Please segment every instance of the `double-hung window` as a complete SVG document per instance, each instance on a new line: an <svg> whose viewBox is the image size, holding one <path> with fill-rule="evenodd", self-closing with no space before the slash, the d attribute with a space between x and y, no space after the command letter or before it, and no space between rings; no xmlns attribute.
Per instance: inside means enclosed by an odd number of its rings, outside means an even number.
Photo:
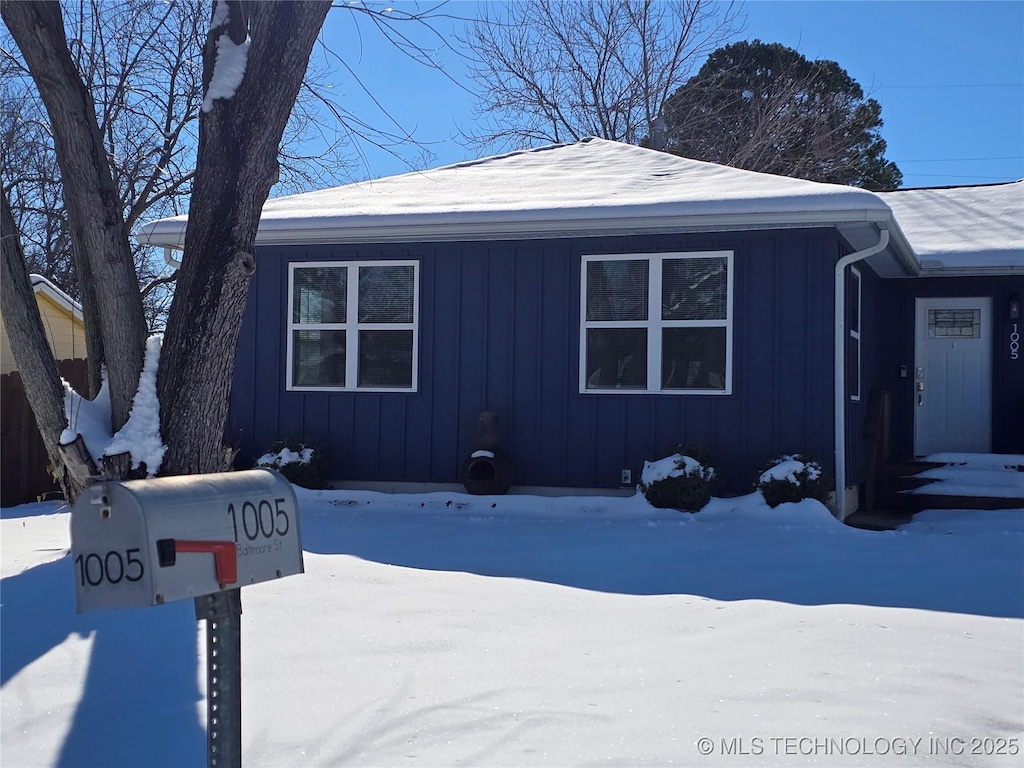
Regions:
<svg viewBox="0 0 1024 768"><path fill-rule="evenodd" d="M287 388L293 390L336 390L415 391L417 387L418 315L418 261L339 262L291 263L289 275L290 312L289 316Z"/></svg>
<svg viewBox="0 0 1024 768"><path fill-rule="evenodd" d="M587 393L605 392L731 394L732 385L732 251L586 256L582 257L581 310L580 391Z"/></svg>

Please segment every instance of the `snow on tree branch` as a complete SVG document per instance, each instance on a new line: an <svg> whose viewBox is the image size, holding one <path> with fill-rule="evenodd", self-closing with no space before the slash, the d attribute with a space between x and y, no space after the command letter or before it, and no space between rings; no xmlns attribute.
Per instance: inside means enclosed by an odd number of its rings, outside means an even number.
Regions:
<svg viewBox="0 0 1024 768"><path fill-rule="evenodd" d="M69 426L60 437L61 445L70 445L80 434L93 457L110 456L127 453L131 456L131 465L134 470L144 463L148 477L152 477L159 471L166 448L161 437L159 422L159 405L156 388L156 381L163 336L158 334L147 339L144 366L128 420L116 434L110 435L110 398L108 384L105 379L97 397L92 401L82 398L67 382L62 380L65 391L65 408Z"/></svg>
<svg viewBox="0 0 1024 768"><path fill-rule="evenodd" d="M235 43L229 31L225 31L216 41L216 57L213 74L208 85L201 109L205 113L212 111L214 99L231 99L244 78L250 42L248 36L240 43ZM212 21L212 28L225 27L230 30L232 26L229 5L225 0L217 0Z"/></svg>

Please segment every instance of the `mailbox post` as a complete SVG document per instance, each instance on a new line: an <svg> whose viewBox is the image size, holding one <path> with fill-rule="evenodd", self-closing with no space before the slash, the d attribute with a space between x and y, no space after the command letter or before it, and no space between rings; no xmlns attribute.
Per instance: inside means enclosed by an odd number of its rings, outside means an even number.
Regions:
<svg viewBox="0 0 1024 768"><path fill-rule="evenodd" d="M71 538L77 612L81 613L114 608L156 606L173 600L194 598L197 620L206 620L208 766L241 766L241 684L240 643L240 587L304 572L296 497L290 484L276 472L262 469L232 473L186 476L122 482L102 481L87 488L72 509Z"/></svg>
<svg viewBox="0 0 1024 768"><path fill-rule="evenodd" d="M241 766L241 706L240 625L241 610L240 589L225 591L195 598L196 619L206 621L207 722L208 768Z"/></svg>

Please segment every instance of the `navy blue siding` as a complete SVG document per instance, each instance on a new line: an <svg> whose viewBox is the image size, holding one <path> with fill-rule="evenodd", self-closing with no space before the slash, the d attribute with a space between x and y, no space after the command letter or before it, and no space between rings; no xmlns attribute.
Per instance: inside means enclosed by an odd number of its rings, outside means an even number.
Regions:
<svg viewBox="0 0 1024 768"><path fill-rule="evenodd" d="M842 244L832 229L512 242L261 248L239 347L228 435L241 449L241 462L252 461L276 440L294 437L321 442L328 449L335 478L342 480L457 482L461 463L475 447L478 413L485 409L497 410L504 445L515 466L517 484L580 487L616 487L623 467L639 473L644 460L667 456L679 443L704 445L721 467L725 490L749 490L759 464L782 452L806 451L832 468L832 272ZM578 392L580 263L583 254L712 250L734 250L733 395L582 395ZM414 393L285 392L288 263L331 259L417 259L420 263L419 391Z"/></svg>
<svg viewBox="0 0 1024 768"><path fill-rule="evenodd" d="M861 275L861 336L860 401L850 399L850 392L846 391L846 429L847 485L855 485L865 480L865 434L870 400L873 394L886 390L893 394L898 384L895 378L900 370L893 338L901 338L904 332L899 306L898 288L900 280L879 278L867 263L861 261L856 266Z"/></svg>

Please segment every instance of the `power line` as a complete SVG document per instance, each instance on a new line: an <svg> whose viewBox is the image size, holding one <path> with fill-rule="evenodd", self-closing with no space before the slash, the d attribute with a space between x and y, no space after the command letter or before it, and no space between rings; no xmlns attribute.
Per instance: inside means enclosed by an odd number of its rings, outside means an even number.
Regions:
<svg viewBox="0 0 1024 768"><path fill-rule="evenodd" d="M1009 88L1024 87L1024 83L978 83L976 84L918 84L896 85L884 85L874 86L874 90L889 89L939 88Z"/></svg>
<svg viewBox="0 0 1024 768"><path fill-rule="evenodd" d="M1007 180L1006 176L989 176L967 175L937 174L903 174L904 178L916 177L929 178L947 178L970 179L983 179L997 181L1016 181L1019 177Z"/></svg>
<svg viewBox="0 0 1024 768"><path fill-rule="evenodd" d="M902 163L962 162L1019 160L1024 159L1024 156L1007 156L1005 157L962 158L928 159L900 160L893 160L893 162Z"/></svg>

